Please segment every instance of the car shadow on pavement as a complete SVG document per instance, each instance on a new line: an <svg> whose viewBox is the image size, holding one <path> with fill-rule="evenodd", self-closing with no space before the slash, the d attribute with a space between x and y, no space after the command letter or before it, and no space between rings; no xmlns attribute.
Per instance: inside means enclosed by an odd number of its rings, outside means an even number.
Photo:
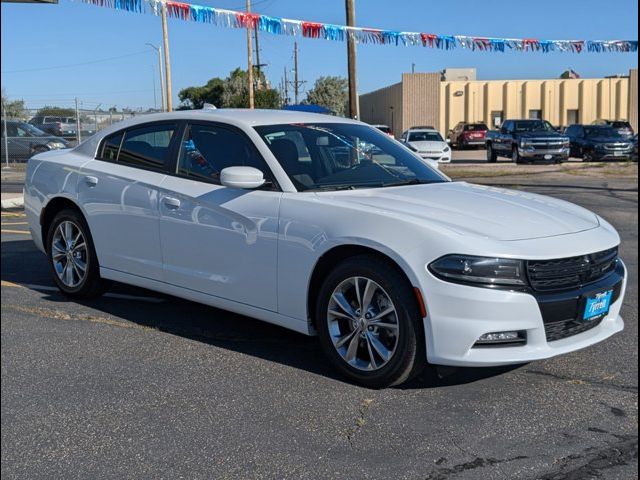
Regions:
<svg viewBox="0 0 640 480"><path fill-rule="evenodd" d="M2 280L21 285L35 291L44 292L38 285L47 287L42 300L50 303L48 308L62 310L69 301L75 306L82 305L94 311L88 313L90 318L95 321L96 311L112 320L129 322L165 333L289 366L338 381L347 382L327 362L316 339L248 317L181 299L121 284L114 284L109 293L127 296L126 298L108 295L88 301L72 301L51 288L54 284L50 277L48 265L43 254L36 250L32 242L30 240L2 242ZM436 388L471 383L502 374L510 370L505 368L447 369L429 368L410 382L398 387L402 389L417 389ZM82 321L83 315L74 313L78 308L69 308L66 312ZM129 296L141 297L133 300Z"/></svg>

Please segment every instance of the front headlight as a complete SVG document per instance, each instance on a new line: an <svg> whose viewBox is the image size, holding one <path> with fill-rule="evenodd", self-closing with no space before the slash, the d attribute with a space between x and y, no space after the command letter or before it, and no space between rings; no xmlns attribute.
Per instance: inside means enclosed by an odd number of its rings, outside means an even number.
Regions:
<svg viewBox="0 0 640 480"><path fill-rule="evenodd" d="M524 261L518 260L460 255L448 255L435 261L429 265L430 271L442 280L487 287L496 286L526 286L527 284Z"/></svg>
<svg viewBox="0 0 640 480"><path fill-rule="evenodd" d="M444 148L443 151L445 153L450 151L450 149L448 146Z"/></svg>
<svg viewBox="0 0 640 480"><path fill-rule="evenodd" d="M568 138L564 138L563 141L563 146L565 147L569 147L570 145L570 139Z"/></svg>
<svg viewBox="0 0 640 480"><path fill-rule="evenodd" d="M62 149L66 148L66 145L61 142L53 141L51 141L47 143L47 146L51 149Z"/></svg>
<svg viewBox="0 0 640 480"><path fill-rule="evenodd" d="M529 144L529 142L523 139L522 138L519 142L520 147L523 148L528 146Z"/></svg>

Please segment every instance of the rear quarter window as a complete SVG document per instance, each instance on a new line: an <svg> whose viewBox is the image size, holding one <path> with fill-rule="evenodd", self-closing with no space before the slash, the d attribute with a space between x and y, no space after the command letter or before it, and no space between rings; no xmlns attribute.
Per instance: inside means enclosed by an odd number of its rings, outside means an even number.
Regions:
<svg viewBox="0 0 640 480"><path fill-rule="evenodd" d="M118 156L118 163L121 163L136 167L156 169L162 169L167 163L170 153L170 147L173 136L177 128L177 124L161 124L143 127L126 130L121 145Z"/></svg>

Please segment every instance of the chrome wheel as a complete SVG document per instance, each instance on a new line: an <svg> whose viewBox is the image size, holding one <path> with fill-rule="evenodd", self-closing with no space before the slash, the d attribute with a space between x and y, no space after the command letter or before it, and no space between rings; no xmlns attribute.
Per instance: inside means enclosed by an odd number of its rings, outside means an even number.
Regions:
<svg viewBox="0 0 640 480"><path fill-rule="evenodd" d="M59 279L66 287L75 288L83 282L87 273L87 260L88 256L86 240L80 228L73 222L66 220L59 224L54 233L51 245L51 257L55 271Z"/></svg>
<svg viewBox="0 0 640 480"><path fill-rule="evenodd" d="M343 360L352 367L365 371L375 371L383 367L391 360L398 344L399 324L397 311L388 293L374 281L364 277L351 277L339 284L333 293L328 307L327 318L329 334L335 348Z"/></svg>

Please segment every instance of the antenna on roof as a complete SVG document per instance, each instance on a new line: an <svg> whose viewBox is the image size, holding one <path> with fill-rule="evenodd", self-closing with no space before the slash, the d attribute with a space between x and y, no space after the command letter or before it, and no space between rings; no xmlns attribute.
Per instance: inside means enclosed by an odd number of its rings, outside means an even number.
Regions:
<svg viewBox="0 0 640 480"><path fill-rule="evenodd" d="M217 108L215 105L208 103L204 103L202 109L203 110L217 110Z"/></svg>

